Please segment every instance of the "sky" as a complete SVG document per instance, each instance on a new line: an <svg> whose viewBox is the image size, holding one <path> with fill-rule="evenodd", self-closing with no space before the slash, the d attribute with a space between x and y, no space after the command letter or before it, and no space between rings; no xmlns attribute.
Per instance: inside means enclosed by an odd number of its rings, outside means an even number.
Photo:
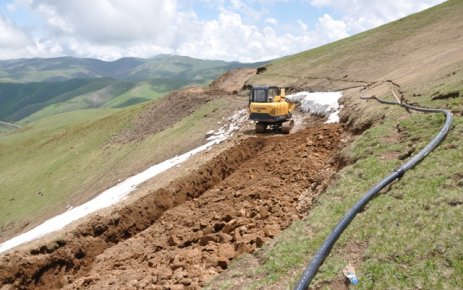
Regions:
<svg viewBox="0 0 463 290"><path fill-rule="evenodd" d="M162 54L175 54L204 59L217 59L230 61L253 62L268 60L310 49L378 26L444 2L442 0L246 0L66 0L0 0L0 59L68 56L97 58L110 61L123 57L138 57L147 58Z"/></svg>

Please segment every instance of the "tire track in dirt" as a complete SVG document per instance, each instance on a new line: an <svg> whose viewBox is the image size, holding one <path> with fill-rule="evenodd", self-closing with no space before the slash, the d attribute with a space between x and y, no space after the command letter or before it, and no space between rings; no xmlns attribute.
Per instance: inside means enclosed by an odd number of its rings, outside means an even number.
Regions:
<svg viewBox="0 0 463 290"><path fill-rule="evenodd" d="M16 251L2 257L0 261L0 284L15 289L165 289L199 288L220 272L227 268L231 260L243 253L250 253L262 246L294 221L304 216L305 212L298 212L299 197L304 196L306 209L318 193L322 191L337 165L332 162L344 133L341 125L324 125L305 129L285 137L250 137L242 140L233 147L221 153L194 172L173 182L168 186L155 191L126 207L115 211L109 216L96 216L53 243L29 250Z"/></svg>

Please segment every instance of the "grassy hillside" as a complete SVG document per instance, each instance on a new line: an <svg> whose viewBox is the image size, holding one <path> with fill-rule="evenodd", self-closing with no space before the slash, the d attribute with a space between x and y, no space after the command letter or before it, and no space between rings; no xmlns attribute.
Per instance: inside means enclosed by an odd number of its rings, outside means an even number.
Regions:
<svg viewBox="0 0 463 290"><path fill-rule="evenodd" d="M24 84L0 83L0 102L2 105L0 108L0 120L9 121L17 121L22 119L37 111L55 103L65 102L80 95L99 90L114 82L109 79L76 79L63 82L48 82Z"/></svg>
<svg viewBox="0 0 463 290"><path fill-rule="evenodd" d="M226 272L211 284L212 289L286 289L294 286L307 263L311 260L325 238L349 208L373 185L426 145L443 124L443 116L409 112L397 107L388 107L374 102L359 100L361 86L371 85L365 94L393 100L391 90L404 97L407 102L423 106L449 108L454 114L454 122L449 135L442 144L419 165L383 191L360 213L340 239L320 270L311 286L323 289L344 289L348 287L341 271L348 262L355 266L360 282L357 289L463 289L463 228L460 223L463 218L463 167L462 163L463 103L463 2L454 0L425 11L343 40L319 48L281 59L267 66L266 70L251 80L252 84L275 83L286 86L293 90L344 90L344 109L341 118L352 133L352 143L343 150L338 160L343 167L333 178L327 190L321 194L308 213L307 217L293 225L263 250L254 255L244 255ZM385 80L392 80L398 87L393 85Z"/></svg>

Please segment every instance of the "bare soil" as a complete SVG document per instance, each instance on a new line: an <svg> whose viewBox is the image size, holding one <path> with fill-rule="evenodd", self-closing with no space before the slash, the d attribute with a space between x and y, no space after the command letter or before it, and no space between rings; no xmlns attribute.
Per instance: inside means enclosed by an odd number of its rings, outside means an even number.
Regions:
<svg viewBox="0 0 463 290"><path fill-rule="evenodd" d="M148 105L146 109L133 120L131 126L114 137L112 142L120 143L124 143L141 140L168 128L194 112L203 105L213 100L233 95L240 91L246 81L256 73L256 69L248 68L240 68L226 72L213 82L209 87L205 88L190 86L173 92L161 99Z"/></svg>
<svg viewBox="0 0 463 290"><path fill-rule="evenodd" d="M197 289L228 267L231 260L243 253L250 253L262 246L294 221L302 217L305 212L299 212L297 207L300 196L310 187L314 196L319 192L327 178L337 167L332 161L344 133L341 125L323 125L303 129L288 136L272 136L248 137L244 136L232 146L187 175L176 180L105 216L94 216L61 238L34 248L26 248L4 255L0 261L0 285L16 289Z"/></svg>

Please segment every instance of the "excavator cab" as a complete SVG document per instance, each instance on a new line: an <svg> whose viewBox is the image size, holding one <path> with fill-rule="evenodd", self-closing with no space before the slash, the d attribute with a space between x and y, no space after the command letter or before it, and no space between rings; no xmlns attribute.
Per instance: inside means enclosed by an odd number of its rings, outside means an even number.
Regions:
<svg viewBox="0 0 463 290"><path fill-rule="evenodd" d="M273 86L271 87L260 86L256 87L252 87L250 95L249 103L254 102L262 103L273 102L276 96L279 96L281 89L277 87Z"/></svg>
<svg viewBox="0 0 463 290"><path fill-rule="evenodd" d="M288 103L285 98L285 89L274 86L255 86L250 89L249 101L250 119L256 121L256 133L263 133L269 127L278 130L287 135L294 123L291 119L293 110L296 104L292 103Z"/></svg>

